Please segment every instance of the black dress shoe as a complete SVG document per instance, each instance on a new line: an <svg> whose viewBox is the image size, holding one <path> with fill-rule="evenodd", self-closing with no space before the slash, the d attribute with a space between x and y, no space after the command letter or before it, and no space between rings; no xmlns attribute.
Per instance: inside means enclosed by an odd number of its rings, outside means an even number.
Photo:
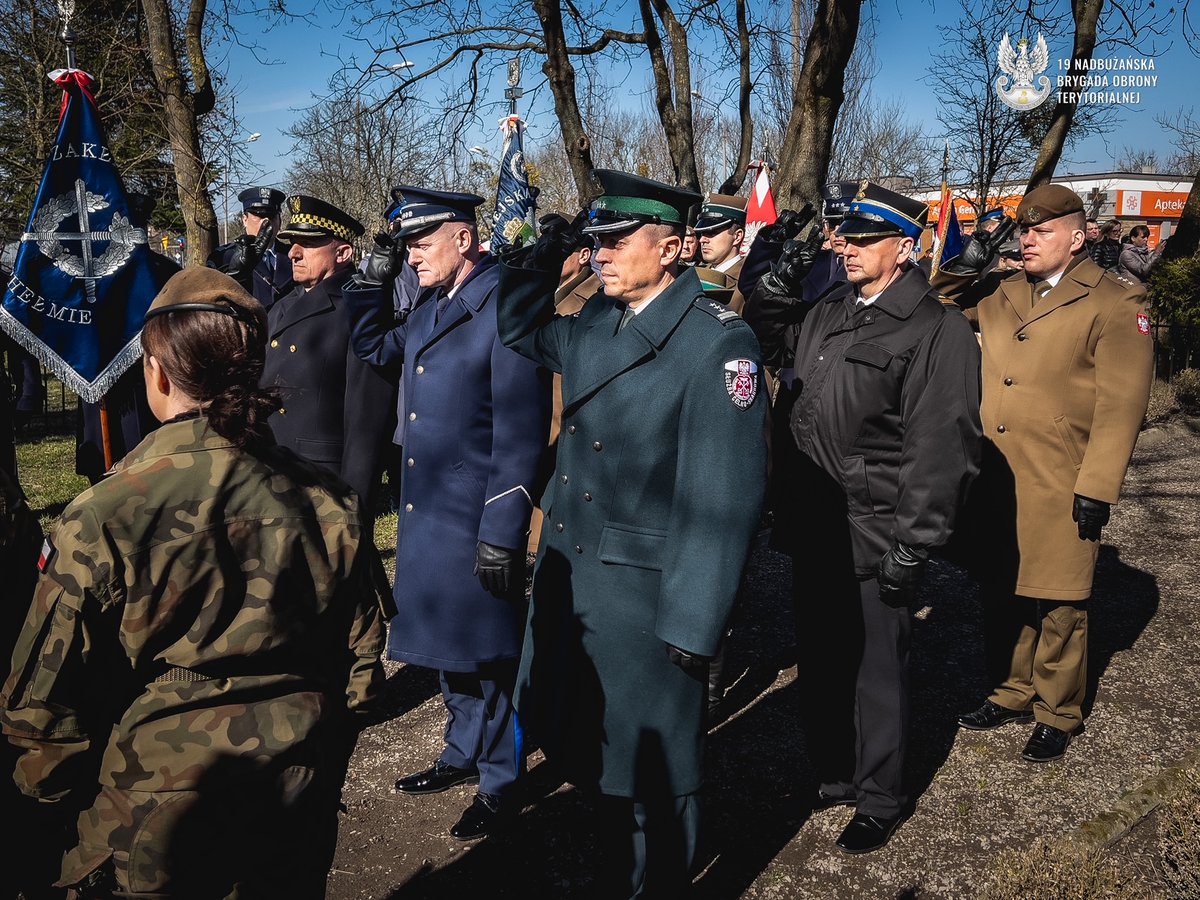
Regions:
<svg viewBox="0 0 1200 900"><path fill-rule="evenodd" d="M988 730L996 728L1011 722L1027 722L1032 721L1033 717L1031 710L1012 710L1001 706L989 700L985 700L983 704L976 710L970 713L960 715L957 720L959 725L970 730Z"/></svg>
<svg viewBox="0 0 1200 900"><path fill-rule="evenodd" d="M416 795L439 793L459 784L474 784L479 782L479 774L477 768L460 768L438 760L430 769L401 778L395 782L395 791L402 793Z"/></svg>
<svg viewBox="0 0 1200 900"><path fill-rule="evenodd" d="M501 818L501 805L498 797L483 793L477 793L472 803L464 812L457 823L449 831L450 836L457 840L468 841L485 837L494 832Z"/></svg>
<svg viewBox="0 0 1200 900"><path fill-rule="evenodd" d="M859 854L871 852L884 847L903 818L899 816L892 818L877 817L856 813L837 840L835 845L842 851L849 854Z"/></svg>
<svg viewBox="0 0 1200 900"><path fill-rule="evenodd" d="M1046 762L1058 759L1063 756L1072 738L1071 733L1040 722L1036 727L1021 755L1023 759L1033 762Z"/></svg>

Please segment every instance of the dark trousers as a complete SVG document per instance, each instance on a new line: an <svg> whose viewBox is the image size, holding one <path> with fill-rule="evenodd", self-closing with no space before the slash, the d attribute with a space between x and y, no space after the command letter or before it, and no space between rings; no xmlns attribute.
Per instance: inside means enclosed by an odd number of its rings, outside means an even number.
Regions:
<svg viewBox="0 0 1200 900"><path fill-rule="evenodd" d="M598 800L598 831L602 849L602 898L643 898L647 900L677 900L688 895L696 859L700 817L700 799L698 793L684 796L642 800L602 794Z"/></svg>
<svg viewBox="0 0 1200 900"><path fill-rule="evenodd" d="M478 768L480 776L479 792L505 799L524 766L524 756L517 719L512 700L518 661L512 660L493 664L481 671L473 673L440 672L441 687L448 712L442 761L460 768Z"/></svg>
<svg viewBox="0 0 1200 900"><path fill-rule="evenodd" d="M877 579L861 581L849 574L837 580L829 591L816 591L810 585L793 583L797 632L798 678L803 690L803 719L809 756L821 790L832 797L854 799L859 813L886 818L900 815L909 801L902 778L909 726L909 685L908 666L911 637L911 611L906 607L895 608L880 601Z"/></svg>

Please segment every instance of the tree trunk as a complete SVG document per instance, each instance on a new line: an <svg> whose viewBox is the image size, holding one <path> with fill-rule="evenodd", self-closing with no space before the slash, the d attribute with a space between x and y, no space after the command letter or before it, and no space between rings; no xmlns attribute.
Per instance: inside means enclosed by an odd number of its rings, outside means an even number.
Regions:
<svg viewBox="0 0 1200 900"><path fill-rule="evenodd" d="M1200 172L1196 173L1189 195L1182 212L1178 226L1168 239L1166 247L1163 252L1163 259L1176 259L1195 256L1200 245Z"/></svg>
<svg viewBox="0 0 1200 900"><path fill-rule="evenodd" d="M729 195L736 194L744 182L751 159L753 134L753 121L751 107L750 41L745 4L745 0L735 0L738 34L739 60L739 109L740 131L739 148L734 168L720 188L720 192Z"/></svg>
<svg viewBox="0 0 1200 900"><path fill-rule="evenodd" d="M204 0L194 0L189 11L186 40L189 52L189 67L197 81L196 93L190 90L178 53L173 28L172 11L169 0L141 0L145 16L153 72L165 104L167 129L171 143L180 209L186 230L187 249L185 265L203 265L217 243L217 220L208 189L209 178L201 152L198 117L213 108L213 91L203 53L201 34L206 5Z"/></svg>
<svg viewBox="0 0 1200 900"><path fill-rule="evenodd" d="M640 5L647 48L650 56L654 78L656 107L664 130L678 186L700 193L701 187L695 158L692 116L690 61L687 33L666 0L641 0ZM671 61L667 61L656 17L664 24L671 51Z"/></svg>
<svg viewBox="0 0 1200 900"><path fill-rule="evenodd" d="M1037 161L1025 192L1050 182L1061 158L1065 143L1075 118L1077 102L1057 102L1046 134L1042 142ZM1072 0L1072 12L1075 25L1075 33L1070 76L1086 76L1088 69L1076 67L1079 62L1091 61L1097 38L1098 19L1104 4L1103 0ZM1078 89L1067 93L1079 93Z"/></svg>
<svg viewBox="0 0 1200 900"><path fill-rule="evenodd" d="M783 205L797 210L806 200L818 205L830 162L834 125L844 97L845 70L853 52L857 36L862 0L819 0L812 28L806 44L803 66L784 138L775 186Z"/></svg>
<svg viewBox="0 0 1200 900"><path fill-rule="evenodd" d="M593 165L590 139L584 127L578 105L575 71L569 57L563 27L561 8L558 0L533 0L533 6L541 23L546 51L543 72L547 77L554 99L556 112L570 169L576 185L580 207L586 207L597 192L591 176Z"/></svg>

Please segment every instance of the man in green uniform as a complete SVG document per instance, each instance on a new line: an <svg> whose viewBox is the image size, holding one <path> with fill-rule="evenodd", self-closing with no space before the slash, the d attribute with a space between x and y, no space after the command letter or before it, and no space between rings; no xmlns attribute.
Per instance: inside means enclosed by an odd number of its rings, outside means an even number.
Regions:
<svg viewBox="0 0 1200 900"><path fill-rule="evenodd" d="M518 684L517 707L524 728L573 784L600 791L600 832L610 852L606 896L684 896L691 881L698 829L708 665L723 632L759 517L766 485L765 407L758 342L737 314L706 296L694 271L678 266L687 212L697 195L641 177L598 169L603 195L593 202L586 231L595 238L604 291L591 298L578 316L556 317L553 300L563 261L574 241L550 228L527 255L502 262L498 325L503 342L562 376L563 410L556 469L543 502L545 518Z"/></svg>

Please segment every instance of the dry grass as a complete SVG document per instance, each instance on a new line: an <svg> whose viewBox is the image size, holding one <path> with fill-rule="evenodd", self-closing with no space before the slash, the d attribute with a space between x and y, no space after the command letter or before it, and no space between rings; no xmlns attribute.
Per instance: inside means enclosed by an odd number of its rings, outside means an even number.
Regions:
<svg viewBox="0 0 1200 900"><path fill-rule="evenodd" d="M1158 826L1156 870L1163 884L1165 895L1170 900L1195 900L1200 897L1200 766L1194 766L1182 773L1183 790L1162 808Z"/></svg>
<svg viewBox="0 0 1200 900"><path fill-rule="evenodd" d="M1143 424L1144 427L1164 422L1170 418L1179 409L1176 399L1174 390L1168 382L1157 378L1152 384L1149 401Z"/></svg>
<svg viewBox="0 0 1200 900"><path fill-rule="evenodd" d="M1144 895L1131 877L1122 872L1119 866L1099 853L1082 853L1072 845L1062 845L1047 841L1040 841L1030 849L1006 851L997 856L992 873L979 896L985 900L1100 900L1140 900Z"/></svg>

